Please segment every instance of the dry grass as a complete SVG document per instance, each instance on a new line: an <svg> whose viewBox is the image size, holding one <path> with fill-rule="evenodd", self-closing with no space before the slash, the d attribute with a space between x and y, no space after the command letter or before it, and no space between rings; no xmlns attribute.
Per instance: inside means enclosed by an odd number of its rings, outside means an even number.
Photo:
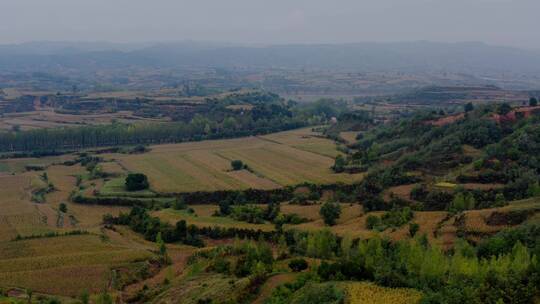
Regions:
<svg viewBox="0 0 540 304"><path fill-rule="evenodd" d="M312 220L320 220L321 218L319 212L321 205L317 204L313 205L306 205L286 204L282 204L280 207L281 212L285 214L293 214L293 213L297 214L302 217Z"/></svg>
<svg viewBox="0 0 540 304"><path fill-rule="evenodd" d="M391 187L386 191L385 191L389 196L391 192L392 194L396 196L403 199L408 200L410 200L410 194L412 190L417 184L410 184L408 185L403 185L399 186Z"/></svg>
<svg viewBox="0 0 540 304"><path fill-rule="evenodd" d="M353 131L349 131L345 132L342 132L338 135L350 144L354 143L358 140L356 138L359 132Z"/></svg>

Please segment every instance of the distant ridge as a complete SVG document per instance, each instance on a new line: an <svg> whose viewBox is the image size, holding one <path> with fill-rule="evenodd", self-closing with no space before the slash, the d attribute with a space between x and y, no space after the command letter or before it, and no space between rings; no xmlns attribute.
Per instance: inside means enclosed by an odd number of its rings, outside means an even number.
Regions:
<svg viewBox="0 0 540 304"><path fill-rule="evenodd" d="M101 42L35 42L16 45L0 45L0 69L4 71L13 70L46 70L62 68L92 70L104 68L141 67L207 67L294 68L337 69L371 71L406 71L410 72L439 71L474 73L512 72L526 74L540 74L540 51L526 50L508 47L492 46L477 42L443 43L422 41L416 42L293 45L247 46L206 42L189 42L163 43L120 44Z"/></svg>

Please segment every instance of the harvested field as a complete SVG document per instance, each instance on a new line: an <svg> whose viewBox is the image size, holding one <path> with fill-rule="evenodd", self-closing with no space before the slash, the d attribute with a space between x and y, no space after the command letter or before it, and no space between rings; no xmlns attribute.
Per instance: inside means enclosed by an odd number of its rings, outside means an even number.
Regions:
<svg viewBox="0 0 540 304"><path fill-rule="evenodd" d="M68 236L9 242L0 242L0 283L2 287L20 287L31 288L37 292L70 296L76 296L86 289L92 292L98 292L107 287L110 274L110 267L117 265L150 258L152 254L146 250L129 248L105 242L95 235L82 235L78 236Z"/></svg>
<svg viewBox="0 0 540 304"><path fill-rule="evenodd" d="M404 185L391 187L386 191L390 196L390 193L398 197L406 200L410 200L410 194L412 190L418 184L411 184L407 185Z"/></svg>
<svg viewBox="0 0 540 304"><path fill-rule="evenodd" d="M0 129L9 130L13 128L13 126L17 126L22 130L27 130L48 128L71 127L77 127L86 125L109 124L115 121L126 123L131 123L143 120L151 121L156 119L147 119L133 115L133 113L129 111L120 111L113 113L83 114L85 115L67 114L59 113L47 108L43 108L35 111L20 113L10 113L4 116L0 121Z"/></svg>
<svg viewBox="0 0 540 304"><path fill-rule="evenodd" d="M31 200L31 195L33 181L38 179L34 174L25 174L14 176L0 176L0 195L2 198L0 201L0 241L5 241L13 239L18 235L25 235L43 233L51 231L50 227L47 225L47 221L43 219L43 215Z"/></svg>
<svg viewBox="0 0 540 304"><path fill-rule="evenodd" d="M301 129L271 134L258 137L260 138L272 141L306 151L314 153L333 158L340 154L343 154L336 149L336 144L326 138L322 137L320 133L313 132L310 128Z"/></svg>
<svg viewBox="0 0 540 304"><path fill-rule="evenodd" d="M314 137L309 129L302 129L264 136L225 140L219 140L152 146L150 152L137 155L110 154L105 157L114 158L117 162L130 171L145 173L149 178L152 189L161 192L177 192L208 191L255 188L260 189L271 189L287 185L292 185L304 182L323 183L332 183L339 182L352 183L361 179L363 175L335 174L330 169L334 161L330 155L338 155L334 143L330 140ZM236 159L241 160L248 165L251 171L230 172L230 161ZM302 142L302 136L307 136L306 142Z"/></svg>
<svg viewBox="0 0 540 304"><path fill-rule="evenodd" d="M353 131L348 131L346 132L342 132L338 135L342 138L348 143L351 144L356 142L357 140L356 138L359 132Z"/></svg>

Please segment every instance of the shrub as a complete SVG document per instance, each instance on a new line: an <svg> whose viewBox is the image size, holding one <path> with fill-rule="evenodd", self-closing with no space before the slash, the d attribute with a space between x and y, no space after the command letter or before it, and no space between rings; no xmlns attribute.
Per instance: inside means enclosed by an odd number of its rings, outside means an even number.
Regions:
<svg viewBox="0 0 540 304"><path fill-rule="evenodd" d="M369 229L373 229L381 225L381 221L380 217L372 215L369 215L366 220L366 228Z"/></svg>
<svg viewBox="0 0 540 304"><path fill-rule="evenodd" d="M306 260L301 258L297 258L290 261L288 265L291 270L295 272L299 272L304 270L307 269L308 265L308 264Z"/></svg>
<svg viewBox="0 0 540 304"><path fill-rule="evenodd" d="M335 225L336 221L340 216L341 212L341 208L339 204L330 202L325 202L322 206L319 213L323 217L325 224L330 226Z"/></svg>
<svg viewBox="0 0 540 304"><path fill-rule="evenodd" d="M419 224L415 223L410 223L409 226L409 235L412 237L414 237L419 230L420 227Z"/></svg>
<svg viewBox="0 0 540 304"><path fill-rule="evenodd" d="M182 197L178 197L173 204L173 209L178 210L184 210L188 208L188 207L185 201Z"/></svg>
<svg viewBox="0 0 540 304"><path fill-rule="evenodd" d="M137 191L147 189L149 186L148 180L146 175L139 173L129 173L125 180L125 185L127 190L130 191Z"/></svg>
<svg viewBox="0 0 540 304"><path fill-rule="evenodd" d="M67 211L67 205L64 203L60 203L59 206L59 211L63 213L66 213Z"/></svg>
<svg viewBox="0 0 540 304"><path fill-rule="evenodd" d="M242 161L240 160L234 160L232 161L231 162L231 166L234 171L242 170L244 167L244 165Z"/></svg>
<svg viewBox="0 0 540 304"><path fill-rule="evenodd" d="M412 219L414 215L412 211L409 207L404 207L406 208L400 209L395 208L380 217L375 216L371 215L367 217L366 224L367 229L376 229L380 231L384 231L385 229L390 228L401 227Z"/></svg>
<svg viewBox="0 0 540 304"><path fill-rule="evenodd" d="M299 290L292 298L290 303L297 304L306 304L317 303L321 304L342 303L345 296L343 291L337 288L334 284L328 283L324 284L308 284Z"/></svg>

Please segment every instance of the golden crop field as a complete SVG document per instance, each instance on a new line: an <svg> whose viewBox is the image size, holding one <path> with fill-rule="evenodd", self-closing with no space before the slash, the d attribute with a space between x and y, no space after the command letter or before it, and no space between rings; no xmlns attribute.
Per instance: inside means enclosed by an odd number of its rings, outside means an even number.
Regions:
<svg viewBox="0 0 540 304"><path fill-rule="evenodd" d="M114 160L130 171L145 173L149 178L152 189L161 192L177 192L206 191L253 188L262 189L269 189L306 182L321 183L331 183L340 182L351 183L361 179L363 175L335 174L330 169L334 162L333 157L339 153L332 141L320 138L308 128L263 136L223 140L219 140L152 146L150 152L136 155L110 154L105 157ZM243 161L251 169L233 172L230 167L230 162L237 159Z"/></svg>
<svg viewBox="0 0 540 304"><path fill-rule="evenodd" d="M346 303L353 304L385 304L389 303L396 304L403 304L418 303L423 295L420 292L413 289L399 288L387 288L378 286L372 283L362 282L350 282L348 283L343 283L347 293L347 298Z"/></svg>
<svg viewBox="0 0 540 304"><path fill-rule="evenodd" d="M4 176L0 176L0 234L0 241L10 240L19 234L23 235L47 232L51 230L43 216L35 204L30 201L31 197L31 192L33 185L38 179L33 172L28 174L12 176L13 175Z"/></svg>
<svg viewBox="0 0 540 304"><path fill-rule="evenodd" d="M84 289L93 292L99 292L107 287L110 276L111 267L150 258L153 254L145 249L133 248L116 244L110 241L102 240L98 235L76 235L28 240L0 242L0 287L21 287L30 288L37 292L69 296L79 295Z"/></svg>

